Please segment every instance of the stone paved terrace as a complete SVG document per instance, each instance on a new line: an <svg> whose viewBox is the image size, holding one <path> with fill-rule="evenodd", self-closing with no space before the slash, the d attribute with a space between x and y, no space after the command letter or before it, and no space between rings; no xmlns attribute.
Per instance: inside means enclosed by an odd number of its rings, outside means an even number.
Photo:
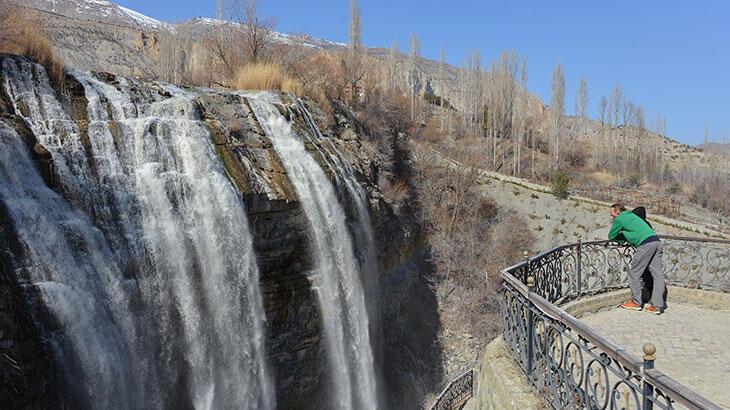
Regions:
<svg viewBox="0 0 730 410"><path fill-rule="evenodd" d="M657 346L655 367L686 386L696 391L722 407L730 409L730 308L726 306L717 307L683 303L672 303L670 289L669 308L661 315L654 315L644 312L631 311L616 308L582 316L581 320L612 341L641 357L643 343L650 342Z"/></svg>

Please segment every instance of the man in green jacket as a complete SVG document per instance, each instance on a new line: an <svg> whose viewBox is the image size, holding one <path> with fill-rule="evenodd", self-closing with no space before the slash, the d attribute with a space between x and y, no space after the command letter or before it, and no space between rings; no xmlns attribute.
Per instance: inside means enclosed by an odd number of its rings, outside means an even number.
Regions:
<svg viewBox="0 0 730 410"><path fill-rule="evenodd" d="M665 283L662 260L662 245L656 234L648 224L638 216L631 212L626 210L624 205L618 203L611 205L610 214L613 219L613 223L607 238L613 241L628 243L635 248L635 251L628 274L629 283L631 289L632 299L622 304L621 308L633 310L642 310L642 274L648 268L654 280L651 303L643 307L644 311L656 314L662 313L664 309L663 295L665 287Z"/></svg>

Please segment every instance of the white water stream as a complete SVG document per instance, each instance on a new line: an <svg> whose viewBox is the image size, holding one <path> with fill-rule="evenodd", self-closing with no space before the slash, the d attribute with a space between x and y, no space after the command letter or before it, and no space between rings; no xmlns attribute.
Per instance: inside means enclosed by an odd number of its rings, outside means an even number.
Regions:
<svg viewBox="0 0 730 410"><path fill-rule="evenodd" d="M332 406L341 409L360 409L377 408L378 402L372 350L369 337L368 320L360 268L353 249L353 242L347 229L345 212L339 202L333 186L320 166L306 149L301 137L294 132L291 125L274 104L278 102L277 96L269 94L249 96L249 103L283 163L307 217L313 238L312 248L315 261L315 273L312 281L319 297L332 383Z"/></svg>
<svg viewBox="0 0 730 410"><path fill-rule="evenodd" d="M41 144L51 152L60 194L46 187L15 130L0 122L0 136L3 148L0 152L0 199L5 205L25 250L20 274L39 292L59 327L48 332L67 378L76 381L78 399L95 408L161 408L184 402L196 408L266 409L274 407L274 388L265 363L263 324L264 318L256 261L243 203L227 178L204 123L197 118L190 96L181 94L168 98L132 98L129 86L123 80L115 87L84 73L73 73L84 86L89 108L85 131L63 111L40 65L5 59L2 68L7 92Z"/></svg>

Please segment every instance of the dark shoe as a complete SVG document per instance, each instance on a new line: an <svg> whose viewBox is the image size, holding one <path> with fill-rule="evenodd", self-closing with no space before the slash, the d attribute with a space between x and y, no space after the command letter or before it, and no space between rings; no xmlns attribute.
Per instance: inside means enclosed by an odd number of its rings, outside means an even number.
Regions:
<svg viewBox="0 0 730 410"><path fill-rule="evenodd" d="M632 299L632 300L627 301L620 305L621 308L629 310L633 310L640 311L642 310L642 306Z"/></svg>

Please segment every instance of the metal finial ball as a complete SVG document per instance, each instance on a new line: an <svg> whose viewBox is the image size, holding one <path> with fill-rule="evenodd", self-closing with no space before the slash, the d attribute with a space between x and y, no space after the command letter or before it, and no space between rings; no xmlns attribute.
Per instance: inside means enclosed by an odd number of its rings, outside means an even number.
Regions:
<svg viewBox="0 0 730 410"><path fill-rule="evenodd" d="M651 343L645 343L643 347L643 351L645 355L644 358L646 360L653 360L655 359L656 347Z"/></svg>
<svg viewBox="0 0 730 410"><path fill-rule="evenodd" d="M527 279L527 286L530 287L534 287L535 283L535 280L533 276L529 276Z"/></svg>

